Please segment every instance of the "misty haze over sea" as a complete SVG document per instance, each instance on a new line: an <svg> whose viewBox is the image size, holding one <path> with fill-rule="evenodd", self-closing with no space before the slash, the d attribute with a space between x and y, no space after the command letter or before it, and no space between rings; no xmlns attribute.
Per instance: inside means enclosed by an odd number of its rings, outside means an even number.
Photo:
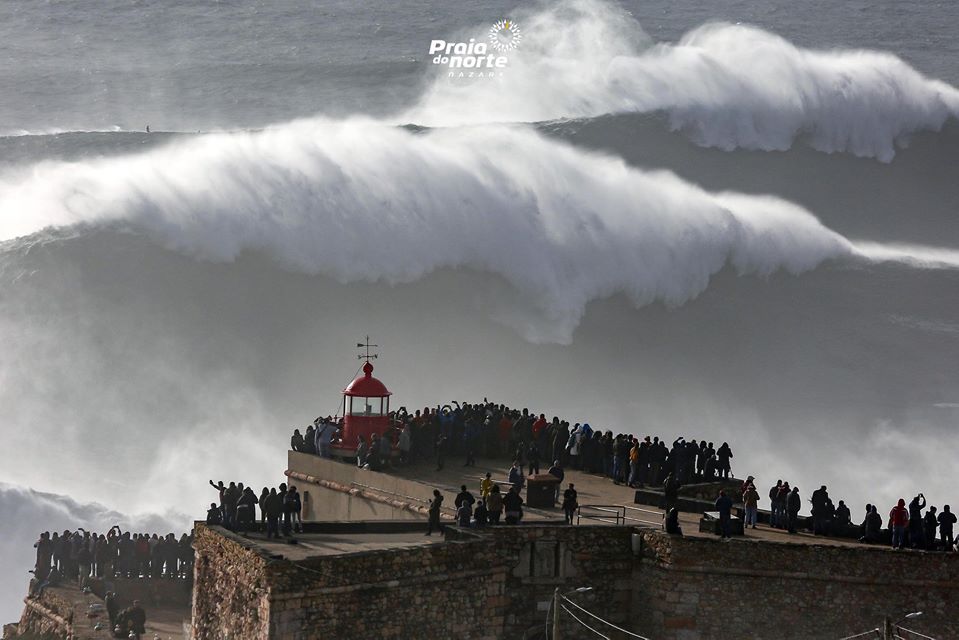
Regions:
<svg viewBox="0 0 959 640"><path fill-rule="evenodd" d="M0 4L0 202L0 402L5 446L0 454L0 502L7 517L0 549L0 622L18 617L36 533L80 525L103 531L118 520L145 530L182 531L216 497L206 480L242 480L256 487L281 482L290 430L334 411L356 365L353 345L367 333L381 346L376 372L408 408L486 398L621 432L730 442L735 475L755 474L762 494L780 477L798 485L805 499L822 483L859 518L867 500L885 508L922 490L934 506L959 500L953 475L959 400L959 78L956 3L727 0L713 3L574 0L520 6L499 2L448 3L106 2ZM428 54L429 40L483 38L494 21L508 16L523 28L523 39L500 79L451 82Z"/></svg>

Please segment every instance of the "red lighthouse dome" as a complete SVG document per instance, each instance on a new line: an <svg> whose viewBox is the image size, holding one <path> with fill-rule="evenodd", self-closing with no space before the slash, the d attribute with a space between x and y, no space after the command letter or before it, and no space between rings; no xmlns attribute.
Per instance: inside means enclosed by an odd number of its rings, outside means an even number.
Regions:
<svg viewBox="0 0 959 640"><path fill-rule="evenodd" d="M369 397L386 398L392 394L383 383L378 379L372 376L374 368L371 362L367 361L364 365L362 369L364 375L358 376L347 387L343 392L345 396L360 397Z"/></svg>

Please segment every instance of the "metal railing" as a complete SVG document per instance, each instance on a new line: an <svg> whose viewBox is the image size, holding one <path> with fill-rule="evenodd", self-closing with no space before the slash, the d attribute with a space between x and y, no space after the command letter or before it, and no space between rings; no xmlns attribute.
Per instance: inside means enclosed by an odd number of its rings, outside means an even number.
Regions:
<svg viewBox="0 0 959 640"><path fill-rule="evenodd" d="M583 520L592 520L608 524L623 525L634 524L638 526L658 528L662 527L663 512L622 505L580 505L577 509L577 525Z"/></svg>
<svg viewBox="0 0 959 640"><path fill-rule="evenodd" d="M430 500L402 494L382 488L351 481L350 485L371 490L379 493L386 494L396 497L427 504L431 501Z"/></svg>
<svg viewBox="0 0 959 640"><path fill-rule="evenodd" d="M634 517L626 516L626 520L640 524L641 526L654 527L658 528L662 527L664 515L662 511L653 510L630 506L624 506L624 509L630 512L635 512L639 516L644 515L656 518L652 520L639 517Z"/></svg>
<svg viewBox="0 0 959 640"><path fill-rule="evenodd" d="M577 525L579 525L583 519L592 520L609 524L622 525L626 525L626 508L621 505L580 505L577 509ZM583 510L587 510L586 514Z"/></svg>

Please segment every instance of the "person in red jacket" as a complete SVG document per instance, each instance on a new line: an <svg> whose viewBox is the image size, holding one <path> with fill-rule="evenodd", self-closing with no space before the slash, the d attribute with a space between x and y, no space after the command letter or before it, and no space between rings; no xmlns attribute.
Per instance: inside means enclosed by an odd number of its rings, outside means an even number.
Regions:
<svg viewBox="0 0 959 640"><path fill-rule="evenodd" d="M540 432L547 426L547 422L544 414L540 414L539 418L533 423L532 427L532 431L534 439L539 437Z"/></svg>
<svg viewBox="0 0 959 640"><path fill-rule="evenodd" d="M899 549L903 548L906 528L909 523L909 512L906 506L904 499L900 498L896 507L892 509L889 515L889 526L892 532L892 544L893 548Z"/></svg>

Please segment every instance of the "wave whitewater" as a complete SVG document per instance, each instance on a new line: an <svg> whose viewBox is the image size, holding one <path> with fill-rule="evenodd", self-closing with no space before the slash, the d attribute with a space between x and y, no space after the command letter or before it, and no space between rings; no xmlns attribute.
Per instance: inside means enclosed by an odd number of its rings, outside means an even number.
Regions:
<svg viewBox="0 0 959 640"><path fill-rule="evenodd" d="M510 55L510 65L500 81L457 83L440 74L415 106L399 116L399 120L436 127L495 122L531 122L629 112L666 112L672 129L686 132L697 144L724 149L787 150L799 139L824 152L845 152L889 162L910 133L926 130L938 131L948 121L959 118L959 88L925 77L893 54L864 50L805 50L774 34L753 26L723 23L706 24L688 32L676 43L653 43L630 13L602 0L566 0L544 9L529 10L516 16L525 33L521 48Z"/></svg>
<svg viewBox="0 0 959 640"><path fill-rule="evenodd" d="M138 155L72 162L47 162L0 177L0 238L11 239L51 226L122 224L144 232L164 246L204 260L230 261L246 250L263 251L288 268L310 274L323 273L345 283L360 281L409 282L444 267L464 267L500 275L535 303L545 321L539 329L523 327L524 336L530 340L568 342L589 301L623 292L638 306L657 300L677 306L703 292L712 276L729 263L740 274L768 275L781 269L795 274L833 258L863 258L956 267L955 255L919 247L883 252L873 246L863 249L821 224L809 211L777 197L706 191L668 172L633 169L617 158L581 151L523 127L503 126L445 129L417 133L371 121L332 121L317 119L280 126L256 133L211 135L178 142Z"/></svg>

